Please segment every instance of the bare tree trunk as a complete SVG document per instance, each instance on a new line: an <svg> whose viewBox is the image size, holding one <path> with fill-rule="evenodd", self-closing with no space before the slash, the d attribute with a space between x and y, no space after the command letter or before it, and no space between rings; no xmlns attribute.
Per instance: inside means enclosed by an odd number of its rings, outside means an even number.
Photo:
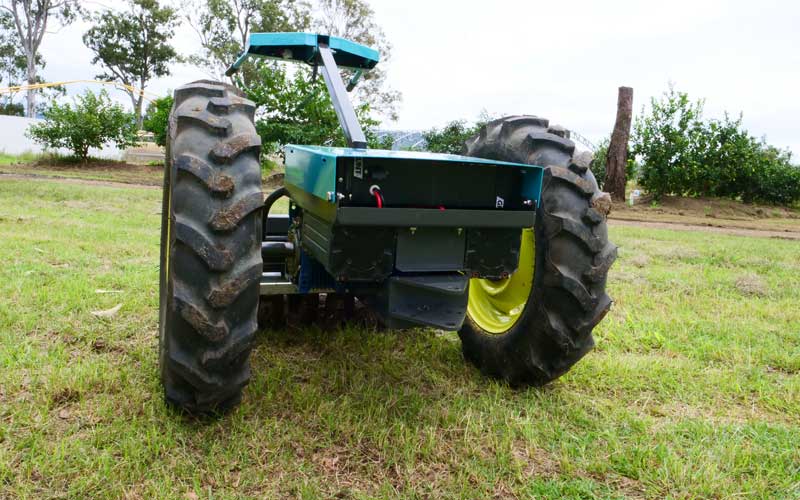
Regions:
<svg viewBox="0 0 800 500"><path fill-rule="evenodd" d="M627 152L632 118L632 107L633 89L629 87L619 87L616 119L607 153L606 164L606 177L603 189L609 193L614 201L625 201Z"/></svg>
<svg viewBox="0 0 800 500"><path fill-rule="evenodd" d="M30 118L35 117L36 108L35 104L36 98L36 90L32 89L28 89L26 99L26 116ZM31 85L36 83L36 75L35 54L27 58L27 83Z"/></svg>
<svg viewBox="0 0 800 500"><path fill-rule="evenodd" d="M138 130L142 130L143 120L143 109L142 111L143 103L143 95L139 94L136 104L135 109L136 125Z"/></svg>

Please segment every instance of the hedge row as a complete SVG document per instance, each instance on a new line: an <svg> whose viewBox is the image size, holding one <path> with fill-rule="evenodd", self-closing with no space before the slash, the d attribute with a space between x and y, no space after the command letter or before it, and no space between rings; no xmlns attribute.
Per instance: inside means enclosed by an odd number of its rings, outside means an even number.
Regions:
<svg viewBox="0 0 800 500"><path fill-rule="evenodd" d="M631 155L639 161L639 184L656 197L666 194L721 197L786 205L791 205L800 202L800 167L791 163L791 153L766 144L763 140L754 138L742 127L741 118L733 119L726 115L722 120L702 120L703 101L691 102L686 94L671 89L659 99L652 99L650 114L642 113L635 122L631 145Z"/></svg>

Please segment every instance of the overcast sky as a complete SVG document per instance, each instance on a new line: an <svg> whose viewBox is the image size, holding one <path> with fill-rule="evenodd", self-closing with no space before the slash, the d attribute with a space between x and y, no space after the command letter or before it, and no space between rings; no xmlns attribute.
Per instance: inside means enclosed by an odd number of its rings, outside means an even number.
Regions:
<svg viewBox="0 0 800 500"><path fill-rule="evenodd" d="M475 120L483 109L492 115L515 114L536 114L573 129L595 141L609 134L615 118L617 87L623 85L634 87L634 107L637 114L652 96L660 95L671 82L694 98L706 98L706 117L720 117L724 111L744 114L745 127L755 136L765 136L770 144L790 148L799 159L800 155L800 1L630 0L514 1L371 0L377 19L394 48L386 67L391 87L403 93L398 122L384 122L383 129L426 129L457 118ZM88 26L79 22L45 38L42 51L47 63L43 76L49 81L92 78L100 71L90 64L91 52L82 45L81 36ZM176 65L171 76L153 81L147 90L160 95L190 80L206 77L200 69ZM197 36L188 25L182 26L173 41L183 54L196 52ZM119 0L86 1L92 6L121 4ZM82 91L80 86L71 86L70 93Z"/></svg>

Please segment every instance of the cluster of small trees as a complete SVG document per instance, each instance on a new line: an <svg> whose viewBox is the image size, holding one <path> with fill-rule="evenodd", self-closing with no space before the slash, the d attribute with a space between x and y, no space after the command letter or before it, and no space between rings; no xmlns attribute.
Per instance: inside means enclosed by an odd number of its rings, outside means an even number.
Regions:
<svg viewBox="0 0 800 500"><path fill-rule="evenodd" d="M735 198L748 202L758 201L788 205L800 201L800 167L791 163L791 153L769 145L763 140L752 136L743 128L741 116L733 118L726 114L722 119L703 119L703 101L691 101L687 94L671 88L660 98L652 98L650 114L642 114L634 124L634 132L630 147L632 155L640 161L639 183L650 193L658 197L668 194Z"/></svg>
<svg viewBox="0 0 800 500"><path fill-rule="evenodd" d="M793 164L791 152L767 144L764 139L754 137L742 126L742 117L733 118L726 113L721 119L704 119L702 100L692 101L687 94L670 87L661 97L651 99L650 109L642 111L635 121L629 147L630 153L626 171L627 179L635 181L656 199L666 195L724 197L750 202L762 202L786 205L791 205L800 201L800 166ZM592 170L602 188L605 180L605 162L608 140L603 140L595 153Z"/></svg>

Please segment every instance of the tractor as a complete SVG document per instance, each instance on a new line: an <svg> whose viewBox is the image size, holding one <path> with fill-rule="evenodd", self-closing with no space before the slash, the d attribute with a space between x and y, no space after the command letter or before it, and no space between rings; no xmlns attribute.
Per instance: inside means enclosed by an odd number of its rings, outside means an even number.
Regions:
<svg viewBox="0 0 800 500"><path fill-rule="evenodd" d="M370 149L347 94L380 59L376 50L338 37L306 33L252 33L244 52L226 72L233 75L249 55L306 64L321 73L349 148L289 144L284 147L285 184L264 197L259 157L261 142L254 125L255 104L231 84L202 80L177 88L170 116L163 195L160 270L159 365L167 402L189 413L219 413L236 406L251 375L249 357L260 320L278 328L292 320L334 310L346 321L356 309L369 311L383 327L397 329L420 327L459 332L464 357L487 376L504 380L513 386L541 386L564 374L594 346L592 331L613 304L605 290L607 274L616 257L616 248L607 238L606 216L611 205L590 171L591 153L577 151L566 129L537 116L511 116L489 122L464 144L464 155ZM289 197L288 214L271 213L272 206L281 197ZM352 76L346 85L339 68L346 68Z"/></svg>

